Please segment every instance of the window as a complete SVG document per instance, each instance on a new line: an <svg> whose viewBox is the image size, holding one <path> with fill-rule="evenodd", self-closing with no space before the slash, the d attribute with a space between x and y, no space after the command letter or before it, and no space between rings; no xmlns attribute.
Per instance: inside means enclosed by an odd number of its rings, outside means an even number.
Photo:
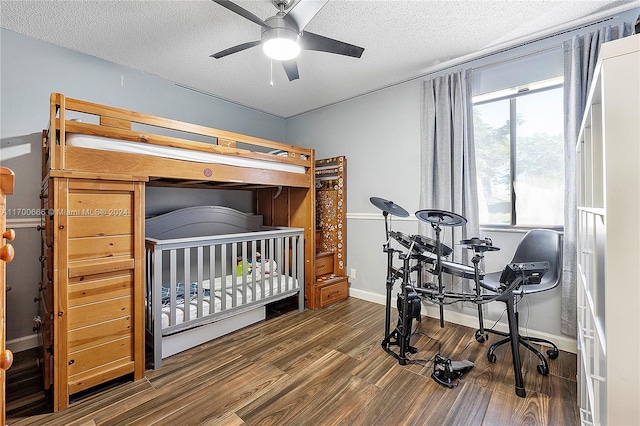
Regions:
<svg viewBox="0 0 640 426"><path fill-rule="evenodd" d="M473 117L480 216L480 224L485 225L536 227L558 227L563 225L564 202L563 91L560 80L554 79L522 88L474 97Z"/></svg>

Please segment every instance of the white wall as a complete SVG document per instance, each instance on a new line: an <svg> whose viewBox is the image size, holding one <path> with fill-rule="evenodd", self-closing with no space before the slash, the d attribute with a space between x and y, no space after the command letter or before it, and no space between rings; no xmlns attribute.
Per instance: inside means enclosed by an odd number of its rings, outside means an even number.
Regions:
<svg viewBox="0 0 640 426"><path fill-rule="evenodd" d="M36 209L40 207L39 195L41 183L41 132L47 125L49 118L49 94L55 91L70 97L171 118L273 140L286 142L285 120L270 115L179 87L166 80L2 29L0 35L1 92L0 129L0 163L16 172L16 194L7 198L7 209ZM6 327L9 348L16 351L37 345L32 320L37 313L37 304L32 300L37 297L40 278L40 232L35 228L39 223L39 215L8 215L8 225L15 228L17 236L13 244L16 250L15 260L7 265L7 281L13 288L7 295ZM155 188L147 188L147 213L157 214L177 206L181 207L207 203L229 206L245 211L252 210L251 193L244 191L220 191Z"/></svg>

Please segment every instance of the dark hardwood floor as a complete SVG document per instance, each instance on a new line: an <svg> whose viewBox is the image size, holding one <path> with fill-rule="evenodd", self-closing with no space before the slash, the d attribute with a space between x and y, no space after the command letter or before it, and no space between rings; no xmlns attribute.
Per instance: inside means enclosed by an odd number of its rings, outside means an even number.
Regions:
<svg viewBox="0 0 640 426"><path fill-rule="evenodd" d="M293 310L164 360L162 369L148 370L145 379L117 383L74 402L67 410L50 414L35 363L36 350L16 354L14 364L7 374L7 424L12 425L202 425L572 425L580 423L576 400L576 355L561 351L559 358L550 362L550 374L544 378L536 372L537 358L522 350L527 398L515 396L510 349L505 346L496 351L497 363L489 363L486 358L487 343L475 342L473 329L448 323L441 329L437 320L423 318L411 343L420 351L412 356L416 363L402 366L380 346L384 331L384 306L351 298L322 310L299 312ZM457 387L450 389L437 384L431 377L434 365L429 361L438 352L454 360L470 359L476 366L462 377Z"/></svg>

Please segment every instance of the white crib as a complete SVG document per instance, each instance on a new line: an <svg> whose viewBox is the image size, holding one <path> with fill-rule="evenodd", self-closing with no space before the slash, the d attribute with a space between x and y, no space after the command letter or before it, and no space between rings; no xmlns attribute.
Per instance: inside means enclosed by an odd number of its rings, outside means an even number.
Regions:
<svg viewBox="0 0 640 426"><path fill-rule="evenodd" d="M205 206L182 209L146 220L146 319L147 343L153 347L154 369L160 367L164 358L265 319L266 304L298 294L299 309L304 311L304 241L302 228L262 227L262 216L243 213L229 208L216 206Z"/></svg>

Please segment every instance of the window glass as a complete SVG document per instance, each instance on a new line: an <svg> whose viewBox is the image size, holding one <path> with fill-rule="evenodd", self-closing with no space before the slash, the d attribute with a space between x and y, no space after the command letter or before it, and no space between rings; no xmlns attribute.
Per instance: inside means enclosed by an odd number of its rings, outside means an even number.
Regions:
<svg viewBox="0 0 640 426"><path fill-rule="evenodd" d="M480 214L480 223L484 225L512 225L532 227L555 227L563 225L564 169L562 88L555 87L530 93L519 93L511 97L474 104L474 131Z"/></svg>
<svg viewBox="0 0 640 426"><path fill-rule="evenodd" d="M516 98L517 125L516 134L515 186L516 200L516 221L518 225L529 226L551 225L555 226L563 224L564 199L564 162L562 89L555 89Z"/></svg>
<svg viewBox="0 0 640 426"><path fill-rule="evenodd" d="M479 201L479 219L481 224L496 224L507 225L511 224L510 132L509 118L510 114L509 99L482 104L474 107L474 133Z"/></svg>

